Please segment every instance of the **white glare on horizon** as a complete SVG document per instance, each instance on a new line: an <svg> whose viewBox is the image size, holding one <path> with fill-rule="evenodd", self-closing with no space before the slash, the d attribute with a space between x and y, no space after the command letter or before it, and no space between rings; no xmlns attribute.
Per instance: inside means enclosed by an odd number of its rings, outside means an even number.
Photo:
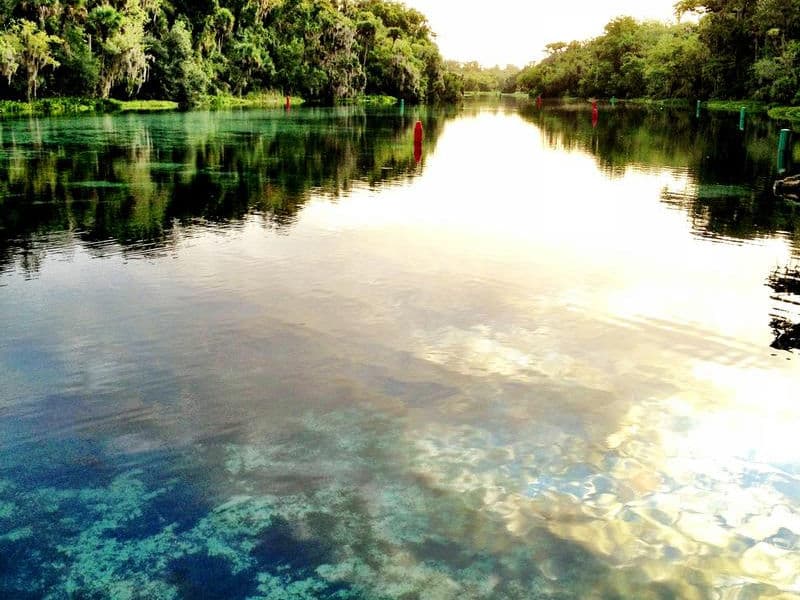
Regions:
<svg viewBox="0 0 800 600"><path fill-rule="evenodd" d="M486 66L514 64L520 66L542 58L545 44L558 41L585 40L602 34L605 24L616 16L631 16L639 20L675 21L674 0L615 0L609 1L559 0L535 3L522 0L496 0L490 3L476 0L404 0L405 4L418 10L427 16L445 59L464 61L476 60Z"/></svg>

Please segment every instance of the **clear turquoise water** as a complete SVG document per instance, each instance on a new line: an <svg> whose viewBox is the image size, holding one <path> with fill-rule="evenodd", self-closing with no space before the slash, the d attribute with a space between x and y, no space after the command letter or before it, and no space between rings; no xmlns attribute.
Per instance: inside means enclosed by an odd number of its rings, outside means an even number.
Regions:
<svg viewBox="0 0 800 600"><path fill-rule="evenodd" d="M0 596L7 598L493 598L800 598L800 406L797 351L770 347L800 319L795 271L800 261L799 205L772 195L777 129L756 119L738 133L738 115L693 119L693 113L603 110L596 129L585 107L547 107L507 102L405 113L318 109L39 119L0 122ZM427 134L419 164L413 153L413 124L420 116Z"/></svg>

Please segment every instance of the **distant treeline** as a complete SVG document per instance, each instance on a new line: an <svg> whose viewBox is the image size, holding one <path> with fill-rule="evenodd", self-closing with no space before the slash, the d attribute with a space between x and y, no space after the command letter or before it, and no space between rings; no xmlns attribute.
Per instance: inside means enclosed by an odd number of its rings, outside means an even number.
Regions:
<svg viewBox="0 0 800 600"><path fill-rule="evenodd" d="M500 91L506 93L513 93L517 91L516 78L521 69L514 65L508 65L503 68L499 66L489 67L483 67L477 61L465 62L449 61L445 63L448 71L461 79L460 87L465 92L475 92Z"/></svg>
<svg viewBox="0 0 800 600"><path fill-rule="evenodd" d="M519 89L544 96L690 98L749 98L782 104L800 104L800 0L681 0L675 6L677 16L692 13L702 15L697 22L672 24L653 22L639 22L629 17L616 18L606 25L604 34L587 42L556 42L547 45L547 58L522 70L515 80Z"/></svg>
<svg viewBox="0 0 800 600"><path fill-rule="evenodd" d="M380 0L0 0L0 97L14 99L53 96L107 97L174 100L186 105L196 104L208 95L242 95L269 89L327 103L365 94L385 94L415 102L453 99L460 94L460 78L447 72L424 15L399 3Z"/></svg>

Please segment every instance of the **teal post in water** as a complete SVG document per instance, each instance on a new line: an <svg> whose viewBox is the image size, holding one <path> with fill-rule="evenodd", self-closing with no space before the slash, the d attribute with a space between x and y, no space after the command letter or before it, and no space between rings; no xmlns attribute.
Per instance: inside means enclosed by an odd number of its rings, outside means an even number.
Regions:
<svg viewBox="0 0 800 600"><path fill-rule="evenodd" d="M779 137L778 146L777 169L779 174L784 174L787 170L787 158L789 147L789 143L791 135L791 129L781 129Z"/></svg>
<svg viewBox="0 0 800 600"><path fill-rule="evenodd" d="M745 127L746 107L742 106L740 110L740 114L739 127L740 131L744 131Z"/></svg>
<svg viewBox="0 0 800 600"><path fill-rule="evenodd" d="M405 103L404 99L401 99L400 102L400 112L401 116L404 115Z"/></svg>
<svg viewBox="0 0 800 600"><path fill-rule="evenodd" d="M699 119L701 115L701 101L699 100L697 100L696 105L696 113L695 115L697 119Z"/></svg>
<svg viewBox="0 0 800 600"><path fill-rule="evenodd" d="M612 96L610 99L610 103L612 107L615 107L617 100L615 96Z"/></svg>

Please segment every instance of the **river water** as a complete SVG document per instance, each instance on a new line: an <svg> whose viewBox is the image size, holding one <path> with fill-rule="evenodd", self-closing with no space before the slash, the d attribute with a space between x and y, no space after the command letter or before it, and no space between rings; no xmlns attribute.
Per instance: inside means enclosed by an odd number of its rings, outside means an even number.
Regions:
<svg viewBox="0 0 800 600"><path fill-rule="evenodd" d="M772 196L778 128L754 116L740 132L737 115L694 115L692 111L602 107L595 128L588 105L548 106L506 100L447 109L366 110L354 108L48 118L0 122L0 596L7 598L441 599L470 598L799 598L800 589L800 368L793 328L800 320L800 204ZM426 140L415 158L412 127L421 119Z"/></svg>

